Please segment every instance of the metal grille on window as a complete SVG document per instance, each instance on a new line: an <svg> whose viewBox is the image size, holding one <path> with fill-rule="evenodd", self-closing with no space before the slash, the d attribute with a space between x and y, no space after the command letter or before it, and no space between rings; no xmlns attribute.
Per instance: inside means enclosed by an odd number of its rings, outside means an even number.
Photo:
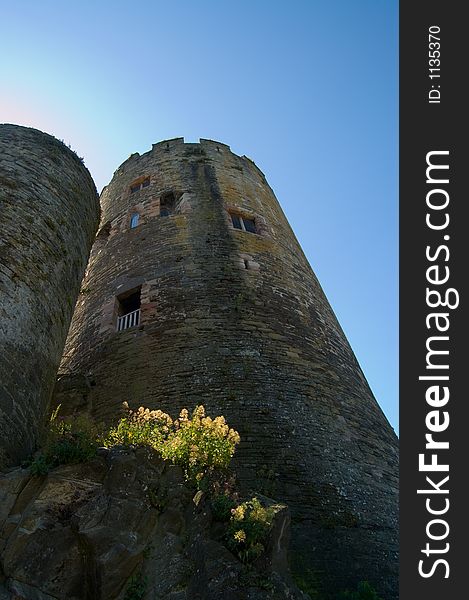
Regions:
<svg viewBox="0 0 469 600"><path fill-rule="evenodd" d="M117 330L122 331L138 325L140 321L140 309L136 310L126 314L119 317L118 318Z"/></svg>
<svg viewBox="0 0 469 600"><path fill-rule="evenodd" d="M122 331L139 325L140 321L141 292L141 288L138 288L117 297L118 306L117 327L117 331Z"/></svg>

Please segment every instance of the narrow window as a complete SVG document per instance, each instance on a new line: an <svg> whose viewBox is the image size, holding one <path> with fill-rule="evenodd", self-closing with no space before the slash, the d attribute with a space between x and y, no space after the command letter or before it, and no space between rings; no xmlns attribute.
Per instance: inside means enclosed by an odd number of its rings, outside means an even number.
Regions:
<svg viewBox="0 0 469 600"><path fill-rule="evenodd" d="M238 214L230 213L231 218L233 226L233 228L252 233L257 233L256 225L254 220L246 217L242 217L242 216Z"/></svg>
<svg viewBox="0 0 469 600"><path fill-rule="evenodd" d="M160 216L163 217L168 216L174 213L175 205L175 196L173 192L170 192L163 195L160 200Z"/></svg>
<svg viewBox="0 0 469 600"><path fill-rule="evenodd" d="M139 218L139 213L133 213L130 220L130 227L131 229L136 227L138 226Z"/></svg>
<svg viewBox="0 0 469 600"><path fill-rule="evenodd" d="M231 213L231 217L233 225L234 228L242 230L241 219L238 215L232 214Z"/></svg>
<svg viewBox="0 0 469 600"><path fill-rule="evenodd" d="M245 218L242 219L244 226L245 230L252 233L256 233L256 229L254 220Z"/></svg>
<svg viewBox="0 0 469 600"><path fill-rule="evenodd" d="M141 291L141 287L127 292L117 297L118 308L117 313L117 331L122 331L139 325L140 321Z"/></svg>
<svg viewBox="0 0 469 600"><path fill-rule="evenodd" d="M148 176L149 177L140 178L132 183L130 187L130 193L134 193L138 191L143 188L148 187L150 184L150 177Z"/></svg>

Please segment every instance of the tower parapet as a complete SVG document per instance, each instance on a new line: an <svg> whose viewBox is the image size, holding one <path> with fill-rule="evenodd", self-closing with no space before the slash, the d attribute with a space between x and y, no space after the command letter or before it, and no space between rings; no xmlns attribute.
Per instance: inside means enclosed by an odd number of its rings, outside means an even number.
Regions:
<svg viewBox="0 0 469 600"><path fill-rule="evenodd" d="M350 587L363 578L375 582L386 599L397 598L397 438L376 402L342 330L274 194L261 171L250 159L233 154L227 145L208 140L188 144L179 138L158 143L143 155L134 154L121 165L102 194L102 219L70 330L61 369L62 379L57 391L66 405L67 381L81 377L88 381L80 396L98 420L114 421L123 401L164 410L175 416L181 408L204 404L210 414L222 413L242 436L236 464L243 485L288 502L292 511L292 569L319 574L325 591Z"/></svg>

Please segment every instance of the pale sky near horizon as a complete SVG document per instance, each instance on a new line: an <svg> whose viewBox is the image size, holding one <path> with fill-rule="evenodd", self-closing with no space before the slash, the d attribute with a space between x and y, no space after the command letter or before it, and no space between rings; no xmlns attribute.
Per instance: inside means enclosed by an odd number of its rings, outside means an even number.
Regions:
<svg viewBox="0 0 469 600"><path fill-rule="evenodd" d="M147 152L156 141L181 136L187 141L209 138L227 143L236 154L245 154L256 162L273 188L353 348L378 402L397 432L398 424L398 161L398 0L293 0L287 3L271 0L225 2L218 0L145 0L83 0L78 2L18 0L1 4L0 43L0 121L36 127L66 141L83 157L99 189L108 183L115 169L133 152Z"/></svg>

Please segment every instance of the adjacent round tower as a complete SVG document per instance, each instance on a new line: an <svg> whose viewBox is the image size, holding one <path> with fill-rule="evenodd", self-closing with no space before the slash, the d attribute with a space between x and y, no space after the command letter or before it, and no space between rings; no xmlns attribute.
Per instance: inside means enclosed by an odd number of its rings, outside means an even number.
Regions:
<svg viewBox="0 0 469 600"><path fill-rule="evenodd" d="M397 443L395 435L373 397L355 357L265 177L250 159L234 155L225 144L207 140L192 144L176 139L155 144L149 153L132 155L118 170L102 194L102 220L70 330L56 396L78 407L88 406L99 420L117 420L122 402L164 409L175 417L181 408L204 404L210 414L223 414L243 439L236 457L242 484L289 503L293 515L292 567L325 591L353 587L360 579L374 582L386 599L397 598Z"/></svg>
<svg viewBox="0 0 469 600"><path fill-rule="evenodd" d="M34 129L7 124L0 126L0 206L1 222L0 245L0 465L16 463L30 454L35 447L40 429L46 415L73 310L99 219L99 202L94 184L89 173L75 153L53 137Z"/></svg>

